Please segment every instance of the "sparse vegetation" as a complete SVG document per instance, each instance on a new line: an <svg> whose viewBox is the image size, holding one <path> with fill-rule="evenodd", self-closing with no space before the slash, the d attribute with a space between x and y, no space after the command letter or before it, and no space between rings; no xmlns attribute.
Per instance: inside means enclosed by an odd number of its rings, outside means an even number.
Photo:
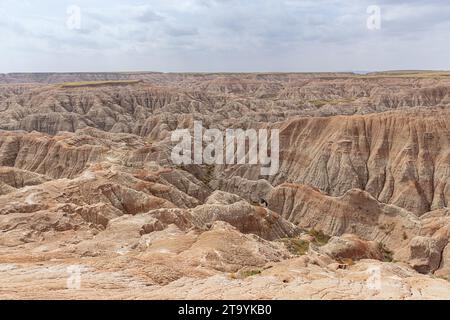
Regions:
<svg viewBox="0 0 450 320"><path fill-rule="evenodd" d="M304 255L308 252L309 248L309 242L307 241L295 238L283 238L285 239L281 239L281 240L285 245L289 252L290 252L295 255Z"/></svg>
<svg viewBox="0 0 450 320"><path fill-rule="evenodd" d="M105 81L109 79L131 79L130 75L96 74L3 75L11 84L0 85L1 133L0 202L2 241L6 243L29 243L25 246L0 246L2 257L9 264L0 275L0 283L14 272L10 292L0 290L0 297L68 298L68 292L54 289L55 281L66 281L67 275L61 268L50 283L41 281L46 269L53 268L52 253L57 252L58 265L84 264L86 256L105 273L117 272L119 262L132 262L134 272L126 277L105 277L100 284L94 283L75 295L90 298L170 297L174 292L173 280L178 279L176 297L190 296L196 299L246 297L249 291L254 299L291 298L375 298L423 298L450 297L450 280L450 274L442 263L445 259L444 245L448 238L445 203L434 204L439 213L426 214L429 204L426 197L416 197L418 192L445 200L446 190L424 183L409 170L415 154L432 153L416 166L426 181L432 181L434 172L441 173L440 181L448 180L445 161L432 161L447 157L448 143L450 79L399 79L404 75L393 72L370 75L366 77L330 73L310 76L291 74L196 76L172 74L138 76L146 81ZM258 165L192 163L179 166L172 156L171 131L184 128L192 134L194 120L204 121L207 128L280 130L278 172L273 176L262 175L263 158ZM383 283L392 278L395 285L377 292L380 268ZM129 286L129 282L142 283L142 275L151 269L152 274L147 286ZM23 256L23 277L16 271L15 260ZM21 78L25 80L38 78L44 84L16 84ZM34 259L38 245L46 259ZM256 143L265 141L258 135Z"/></svg>
<svg viewBox="0 0 450 320"><path fill-rule="evenodd" d="M214 169L215 169L214 165L204 165L203 167L205 168L205 172L202 176L200 180L207 185L214 179Z"/></svg>
<svg viewBox="0 0 450 320"><path fill-rule="evenodd" d="M450 276L437 276L437 278L442 279L446 281L450 282Z"/></svg>
<svg viewBox="0 0 450 320"><path fill-rule="evenodd" d="M379 229L384 231L387 235L391 234L394 229L395 229L395 224L393 223L389 223L391 224L384 224L379 226Z"/></svg>
<svg viewBox="0 0 450 320"><path fill-rule="evenodd" d="M261 274L261 270L257 269L254 269L250 270L245 270L241 272L240 271L240 275L244 278L257 275Z"/></svg>
<svg viewBox="0 0 450 320"><path fill-rule="evenodd" d="M314 241L315 245L322 246L328 243L328 242L331 237L325 234L322 231L318 230L312 229L307 233L316 239Z"/></svg>
<svg viewBox="0 0 450 320"><path fill-rule="evenodd" d="M86 87L92 87L114 85L127 85L136 84L142 82L141 80L116 80L114 81L88 81L72 82L68 82L61 84L62 89L63 88L67 88Z"/></svg>
<svg viewBox="0 0 450 320"><path fill-rule="evenodd" d="M378 245L379 249L381 252L383 256L383 261L386 262L393 262L393 252L388 249L384 244L380 242Z"/></svg>
<svg viewBox="0 0 450 320"><path fill-rule="evenodd" d="M353 99L343 98L341 99L325 99L309 100L308 102L315 106L313 107L320 108L327 104L334 105L342 103L349 103L353 101Z"/></svg>
<svg viewBox="0 0 450 320"><path fill-rule="evenodd" d="M358 75L358 77L363 78L429 78L450 77L450 71L423 71L417 70L419 71L413 70L409 71L405 70L398 71L391 71L377 72L371 73L364 75Z"/></svg>

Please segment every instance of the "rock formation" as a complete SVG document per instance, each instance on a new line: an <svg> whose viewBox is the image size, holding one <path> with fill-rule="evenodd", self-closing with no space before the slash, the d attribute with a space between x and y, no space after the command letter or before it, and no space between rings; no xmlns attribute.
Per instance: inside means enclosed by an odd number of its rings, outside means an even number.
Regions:
<svg viewBox="0 0 450 320"><path fill-rule="evenodd" d="M0 298L209 299L263 299L282 298L305 299L411 299L450 298L450 122L450 79L439 73L382 73L363 75L344 73L303 74L235 74L91 73L49 74L8 74L0 76ZM274 176L262 176L259 165L178 165L171 161L171 134L176 129L193 130L194 121L201 121L205 128L280 129L280 168ZM80 288L68 288L67 278L76 271L81 278Z"/></svg>

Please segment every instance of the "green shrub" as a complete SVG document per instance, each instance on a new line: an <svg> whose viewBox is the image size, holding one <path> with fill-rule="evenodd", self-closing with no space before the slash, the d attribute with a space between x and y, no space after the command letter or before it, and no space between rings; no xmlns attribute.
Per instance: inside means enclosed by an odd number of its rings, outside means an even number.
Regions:
<svg viewBox="0 0 450 320"><path fill-rule="evenodd" d="M312 229L307 233L310 235L315 239L314 243L319 246L322 246L328 243L328 242L331 237L325 234L321 231L320 230L318 231L314 229Z"/></svg>
<svg viewBox="0 0 450 320"><path fill-rule="evenodd" d="M244 278L257 275L261 274L261 270L257 269L253 269L255 270L245 270L241 272L240 273L243 278Z"/></svg>
<svg viewBox="0 0 450 320"><path fill-rule="evenodd" d="M281 240L285 245L289 252L295 255L303 255L307 253L309 249L309 242L307 241L294 238L284 238L286 239L281 239Z"/></svg>

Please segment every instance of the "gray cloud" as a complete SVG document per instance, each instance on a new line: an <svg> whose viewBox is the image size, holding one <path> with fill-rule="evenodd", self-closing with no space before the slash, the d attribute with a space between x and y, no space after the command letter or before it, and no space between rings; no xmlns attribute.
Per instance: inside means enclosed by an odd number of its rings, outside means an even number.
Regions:
<svg viewBox="0 0 450 320"><path fill-rule="evenodd" d="M0 4L0 13L4 19L0 20L0 49L5 57L0 63L0 71L49 71L86 70L93 65L87 62L94 56L107 57L97 67L103 71L126 70L197 71L302 71L394 69L410 68L419 69L449 69L448 55L450 51L450 4L446 1L433 0L393 1L349 0L345 1L329 0L263 0L259 1L219 0L159 0L147 1L145 5L136 0L129 1L126 5L117 0L78 1L82 12L82 25L80 30L70 30L65 27L66 7L72 3L68 1L46 0L38 3L28 2L18 6L15 1L3 0ZM367 30L367 6L374 4L381 7L382 29L375 31ZM24 70L23 58L33 55L36 62L28 61ZM74 59L61 59L61 56L78 57Z"/></svg>

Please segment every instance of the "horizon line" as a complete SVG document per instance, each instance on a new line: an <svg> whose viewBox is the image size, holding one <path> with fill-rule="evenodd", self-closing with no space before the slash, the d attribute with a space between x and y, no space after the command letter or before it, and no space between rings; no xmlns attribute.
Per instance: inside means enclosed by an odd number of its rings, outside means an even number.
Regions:
<svg viewBox="0 0 450 320"><path fill-rule="evenodd" d="M0 72L0 75L35 74L153 74L224 74L304 74L343 73L375 73L398 72L450 72L450 69L387 69L383 70L357 70L335 71L154 71L143 71L145 70L137 71L22 71L4 72Z"/></svg>

